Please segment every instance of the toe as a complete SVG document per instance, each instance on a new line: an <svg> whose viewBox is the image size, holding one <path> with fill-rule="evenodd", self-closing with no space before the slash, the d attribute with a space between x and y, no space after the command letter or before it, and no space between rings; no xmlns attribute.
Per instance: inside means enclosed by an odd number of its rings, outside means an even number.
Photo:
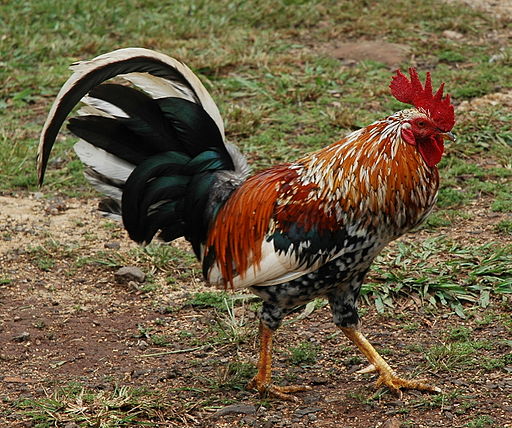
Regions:
<svg viewBox="0 0 512 428"><path fill-rule="evenodd" d="M375 365L371 364L366 367L356 371L355 373L358 374L364 374L371 373L377 371Z"/></svg>

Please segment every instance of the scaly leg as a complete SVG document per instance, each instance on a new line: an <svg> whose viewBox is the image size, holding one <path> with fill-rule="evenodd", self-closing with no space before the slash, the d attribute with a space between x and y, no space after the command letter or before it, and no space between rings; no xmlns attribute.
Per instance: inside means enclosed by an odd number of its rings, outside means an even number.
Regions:
<svg viewBox="0 0 512 428"><path fill-rule="evenodd" d="M354 328L340 327L343 332L359 349L367 358L371 365L358 372L365 373L374 371L378 371L380 375L377 381L377 387L383 384L387 386L396 395L401 396L400 388L409 389L413 389L437 393L442 391L437 387L429 385L420 380L406 380L397 376L391 368L368 341L361 332Z"/></svg>
<svg viewBox="0 0 512 428"><path fill-rule="evenodd" d="M247 386L248 389L256 389L263 396L267 394L274 397L285 400L297 401L297 398L288 394L303 391L309 390L312 388L308 386L300 386L296 385L290 386L276 386L271 383L272 345L272 341L273 331L267 327L262 323L260 323L260 349L259 360L257 366L258 371L255 377L251 380Z"/></svg>

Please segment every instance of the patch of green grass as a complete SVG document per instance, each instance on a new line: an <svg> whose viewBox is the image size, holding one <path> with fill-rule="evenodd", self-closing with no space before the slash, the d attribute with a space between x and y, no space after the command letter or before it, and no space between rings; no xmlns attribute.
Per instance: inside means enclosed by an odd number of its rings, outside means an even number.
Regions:
<svg viewBox="0 0 512 428"><path fill-rule="evenodd" d="M240 299L233 299L225 300L224 303L226 310L218 313L216 320L217 323L214 329L217 333L217 337L221 342L225 343L225 342L238 345L245 342L248 338L253 336L255 330L248 322L245 316L245 308L244 308L246 296L240 296ZM242 303L241 311L237 313L235 305L236 300L240 300Z"/></svg>
<svg viewBox="0 0 512 428"><path fill-rule="evenodd" d="M222 373L217 386L221 389L225 390L228 389L245 390L248 383L256 373L256 369L254 365L243 362L235 361L228 363L226 368Z"/></svg>
<svg viewBox="0 0 512 428"><path fill-rule="evenodd" d="M480 366L489 371L492 371L498 369L502 369L512 364L512 354L508 354L504 355L497 358L493 358L485 357L479 361Z"/></svg>
<svg viewBox="0 0 512 428"><path fill-rule="evenodd" d="M169 345L171 343L171 339L168 336L159 334L155 334L150 336L151 341L153 345L158 346L164 347Z"/></svg>
<svg viewBox="0 0 512 428"><path fill-rule="evenodd" d="M505 234L512 234L512 220L501 220L500 222L496 224L495 229L499 232Z"/></svg>
<svg viewBox="0 0 512 428"><path fill-rule="evenodd" d="M457 327L454 327L449 330L448 336L450 340L455 341L468 340L470 337L472 333L472 329L467 327L461 326Z"/></svg>
<svg viewBox="0 0 512 428"><path fill-rule="evenodd" d="M172 268L178 269L184 265L188 268L196 261L194 255L189 252L165 243L155 242L143 247L137 247L132 250L132 255L140 261L151 265L160 270L168 271Z"/></svg>
<svg viewBox="0 0 512 428"><path fill-rule="evenodd" d="M432 230L437 228L448 227L462 220L471 218L471 214L464 211L464 208L460 209L453 209L448 208L444 209L438 209L427 217L426 221L421 225L420 224L419 229L423 229Z"/></svg>
<svg viewBox="0 0 512 428"><path fill-rule="evenodd" d="M78 268L88 265L102 265L108 267L114 268L121 267L126 265L126 258L122 253L110 251L104 251L102 250L95 253L94 255L78 257L74 264Z"/></svg>
<svg viewBox="0 0 512 428"><path fill-rule="evenodd" d="M417 400L413 400L411 404L415 407L438 408L442 408L455 402L461 397L460 392L456 390L454 390L447 393L433 394L428 394L421 398Z"/></svg>
<svg viewBox="0 0 512 428"><path fill-rule="evenodd" d="M231 296L227 293L219 291L215 291L213 292L199 292L194 294L187 302L188 305L190 305L202 308L207 307L212 307L218 310L227 312Z"/></svg>
<svg viewBox="0 0 512 428"><path fill-rule="evenodd" d="M511 112L502 106L492 105L468 111L461 114L457 126L457 132L460 138L449 146L450 155L445 159L443 164L475 162L475 155L481 156L485 160L493 159L498 162L498 167L492 168L480 166L469 173L475 175L481 178L486 177L493 179L502 177L506 178L511 176L511 170L509 161L512 150L512 132L507 125L512 118ZM471 161L468 156L472 156Z"/></svg>
<svg viewBox="0 0 512 428"><path fill-rule="evenodd" d="M436 81L447 81L447 88L459 99L482 95L510 85L510 55L505 53L491 63L489 59L495 52L494 46L485 45L478 35L495 31L496 21L477 11L432 1L384 1L369 3L362 0L331 2L323 0L290 2L286 0L230 3L224 0L181 2L168 6L150 0L141 9L102 1L85 5L77 0L11 2L4 6L0 20L6 29L6 36L0 42L1 67L0 110L4 124L0 128L0 162L3 166L0 176L0 190L19 188L35 189L34 157L37 137L50 101L69 74L66 66L78 59L84 59L124 46L145 46L173 55L189 64L206 81L226 118L228 139L239 143L257 168L291 159L329 143L348 130L362 126L397 109L399 104L390 98L388 91L389 69L376 61L363 61L349 67L341 66L339 61L309 46L328 46L342 34L348 39L373 38L400 43L404 40L429 69L436 63ZM54 192L90 194L71 149L74 139L66 131L54 150L45 189ZM481 127L503 134L503 128L490 127L488 122L463 119L457 130L471 146L472 139L482 138ZM447 29L464 34L463 42L448 40L438 34ZM354 19L364 10L364 19Z"/></svg>
<svg viewBox="0 0 512 428"><path fill-rule="evenodd" d="M66 259L73 258L76 256L78 248L76 245L64 244L53 239L47 239L42 245L30 246L27 249L27 253L29 254L32 261L38 268L44 271L50 271L59 259Z"/></svg>
<svg viewBox="0 0 512 428"><path fill-rule="evenodd" d="M441 51L438 55L439 60L443 62L453 63L464 62L466 59L465 55L458 51L448 50L444 50L446 51Z"/></svg>
<svg viewBox="0 0 512 428"><path fill-rule="evenodd" d="M487 342L463 340L434 346L428 349L425 354L425 358L431 369L441 371L463 370L467 368L480 365L479 355L479 351L493 349L494 345Z"/></svg>
<svg viewBox="0 0 512 428"><path fill-rule="evenodd" d="M453 222L444 212L436 212L429 215L429 216L425 222L421 227L427 228L429 229L433 229L441 227L446 227L450 226Z"/></svg>
<svg viewBox="0 0 512 428"><path fill-rule="evenodd" d="M491 416L487 415L481 415L464 425L465 427L472 428L482 428L495 426L495 422L493 418Z"/></svg>
<svg viewBox="0 0 512 428"><path fill-rule="evenodd" d="M312 365L317 361L319 349L317 346L309 342L301 342L298 346L294 347L290 347L289 352L289 359L292 364L297 365Z"/></svg>
<svg viewBox="0 0 512 428"><path fill-rule="evenodd" d="M15 412L25 418L29 417L40 428L65 424L78 424L86 426L110 427L119 426L132 426L142 420L152 423L158 422L168 406L165 399L157 393L148 390L123 386L117 386L112 390L105 390L97 391L78 384L71 384L63 388L59 388L45 398L39 399L23 399L15 404Z"/></svg>
<svg viewBox="0 0 512 428"><path fill-rule="evenodd" d="M393 308L395 298L402 295L416 294L425 302L434 305L450 306L459 317L465 317L463 304L474 304L484 307L488 306L492 294L507 294L512 292L512 246L508 245L489 244L472 246L438 237L428 239L422 242L410 242L400 241L392 247L386 248L376 260L372 268L374 274L370 275L367 283L362 286L361 295L370 303L370 296L380 314L388 308ZM442 263L436 263L438 259L442 259Z"/></svg>
<svg viewBox="0 0 512 428"><path fill-rule="evenodd" d="M469 196L465 194L459 190L451 188L442 188L439 190L437 206L441 208L450 208L459 207L464 204L469 200Z"/></svg>
<svg viewBox="0 0 512 428"><path fill-rule="evenodd" d="M502 196L491 204L491 209L496 212L512 212L512 193L510 193Z"/></svg>

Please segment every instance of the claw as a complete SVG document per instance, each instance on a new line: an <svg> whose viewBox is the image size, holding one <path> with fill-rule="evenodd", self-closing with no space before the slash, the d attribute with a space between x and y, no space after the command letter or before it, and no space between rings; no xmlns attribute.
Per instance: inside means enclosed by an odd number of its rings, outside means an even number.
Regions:
<svg viewBox="0 0 512 428"><path fill-rule="evenodd" d="M298 402L299 400L296 396L289 395L297 392L308 391L312 390L312 387L303 385L299 385L279 386L271 384L260 383L256 376L248 383L247 388L250 389L257 389L261 396L267 396L277 398L282 400Z"/></svg>
<svg viewBox="0 0 512 428"><path fill-rule="evenodd" d="M371 364L366 367L356 371L355 373L358 374L363 374L372 373L376 371L378 371L377 370L374 364Z"/></svg>

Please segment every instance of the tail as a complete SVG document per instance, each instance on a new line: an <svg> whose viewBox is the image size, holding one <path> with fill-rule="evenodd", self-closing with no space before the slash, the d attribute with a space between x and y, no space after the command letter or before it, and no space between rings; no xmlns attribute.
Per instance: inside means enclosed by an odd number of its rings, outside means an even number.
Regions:
<svg viewBox="0 0 512 428"><path fill-rule="evenodd" d="M60 128L71 111L80 101L84 104L76 117L69 120L68 129L81 139L73 148L86 167L85 174L91 184L108 197L100 203L100 209L112 215L122 215L124 225L133 241L149 243L160 230L160 237L167 241L184 236L191 242L198 257L210 222L232 191L244 181L249 172L245 159L234 145L226 144L222 119L215 103L203 85L188 67L173 58L150 50L138 48L128 48L118 50L72 65L73 74L62 87L51 109L41 134L38 155L38 177L42 185L50 153ZM103 83L115 77L117 83Z"/></svg>

